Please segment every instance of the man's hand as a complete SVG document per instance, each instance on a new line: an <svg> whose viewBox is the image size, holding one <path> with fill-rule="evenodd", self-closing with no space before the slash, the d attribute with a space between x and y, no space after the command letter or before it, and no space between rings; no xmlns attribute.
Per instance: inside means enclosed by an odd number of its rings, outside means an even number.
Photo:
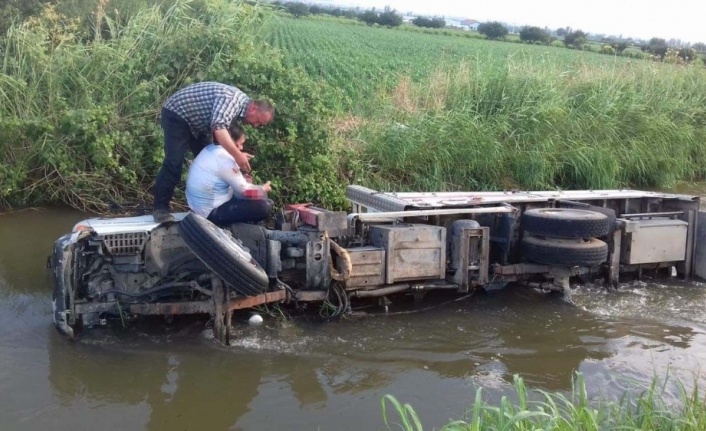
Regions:
<svg viewBox="0 0 706 431"><path fill-rule="evenodd" d="M243 173L247 173L251 171L249 160L253 156L243 152L238 148L238 144L234 142L227 129L217 129L212 131L215 141L223 147L234 159Z"/></svg>
<svg viewBox="0 0 706 431"><path fill-rule="evenodd" d="M246 173L250 172L251 168L249 162L250 158L253 158L250 154L238 151L236 153L230 155L233 155L236 162L240 168L242 172Z"/></svg>
<svg viewBox="0 0 706 431"><path fill-rule="evenodd" d="M268 193L272 190L271 183L270 181L267 181L262 187L265 192Z"/></svg>

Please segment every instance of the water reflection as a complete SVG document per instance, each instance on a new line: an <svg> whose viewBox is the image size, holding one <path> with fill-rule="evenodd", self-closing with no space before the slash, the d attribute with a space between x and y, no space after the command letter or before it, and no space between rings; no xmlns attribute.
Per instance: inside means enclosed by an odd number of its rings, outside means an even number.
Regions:
<svg viewBox="0 0 706 431"><path fill-rule="evenodd" d="M151 429L227 429L249 410L249 405L258 393L263 371L262 360L255 355L229 355L218 352L201 343L189 346L187 340L178 335L165 340L153 339L149 336L132 342L92 342L71 343L57 336L50 337L49 353L50 357L49 382L64 405L88 399L99 401L103 404L149 405L150 413L146 426Z"/></svg>

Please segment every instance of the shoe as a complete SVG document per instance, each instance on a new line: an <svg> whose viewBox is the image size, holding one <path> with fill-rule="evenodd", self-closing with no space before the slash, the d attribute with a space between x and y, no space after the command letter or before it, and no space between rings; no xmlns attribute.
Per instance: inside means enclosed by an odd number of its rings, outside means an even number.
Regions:
<svg viewBox="0 0 706 431"><path fill-rule="evenodd" d="M155 222L160 223L171 222L175 221L174 217L172 215L168 210L162 209L158 209L154 210L153 215Z"/></svg>

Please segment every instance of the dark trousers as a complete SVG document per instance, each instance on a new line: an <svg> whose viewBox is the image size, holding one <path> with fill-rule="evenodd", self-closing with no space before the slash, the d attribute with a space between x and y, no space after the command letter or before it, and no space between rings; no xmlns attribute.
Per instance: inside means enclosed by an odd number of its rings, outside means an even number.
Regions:
<svg viewBox="0 0 706 431"><path fill-rule="evenodd" d="M192 133L187 122L173 112L163 108L161 112L161 124L164 132L165 158L156 180L154 191L154 208L169 210L169 204L173 196L174 190L181 178L182 168L187 150L191 150L195 157L209 143L204 139L198 139Z"/></svg>
<svg viewBox="0 0 706 431"><path fill-rule="evenodd" d="M271 212L273 203L270 199L243 199L234 195L229 201L211 211L207 219L219 226L230 225L228 224L243 222L258 222L267 218Z"/></svg>

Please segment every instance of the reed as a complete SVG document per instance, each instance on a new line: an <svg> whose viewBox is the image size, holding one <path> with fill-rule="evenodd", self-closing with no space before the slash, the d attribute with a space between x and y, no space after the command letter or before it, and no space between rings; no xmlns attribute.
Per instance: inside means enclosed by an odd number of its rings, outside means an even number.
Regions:
<svg viewBox="0 0 706 431"><path fill-rule="evenodd" d="M439 190L517 188L528 189L565 188L671 187L679 180L703 180L706 175L703 162L706 150L706 73L703 69L641 62L634 64L618 60L607 70L580 63L573 65L530 57L521 57L500 62L482 58L461 64L453 69L440 69L421 82L396 87L379 98L385 114L372 120L358 137L366 143L364 156L375 165L369 184L380 188ZM402 87L406 93L403 98L398 93Z"/></svg>
<svg viewBox="0 0 706 431"><path fill-rule="evenodd" d="M701 431L706 425L706 400L700 393L697 384L689 391L679 382L679 398L673 402L665 393L665 382L661 383L655 378L649 386L628 391L617 401L593 400L589 398L584 376L578 372L574 377L571 390L567 393L528 390L522 378L514 375L514 393L510 396L504 396L496 403L489 403L484 399L482 387L477 390L473 403L462 419L448 422L440 429L450 431L523 430L572 430L598 431L613 429L668 430ZM392 395L387 395L381 399L381 407L384 424L389 428L391 424L406 431L423 431L422 421L411 405L403 404Z"/></svg>

